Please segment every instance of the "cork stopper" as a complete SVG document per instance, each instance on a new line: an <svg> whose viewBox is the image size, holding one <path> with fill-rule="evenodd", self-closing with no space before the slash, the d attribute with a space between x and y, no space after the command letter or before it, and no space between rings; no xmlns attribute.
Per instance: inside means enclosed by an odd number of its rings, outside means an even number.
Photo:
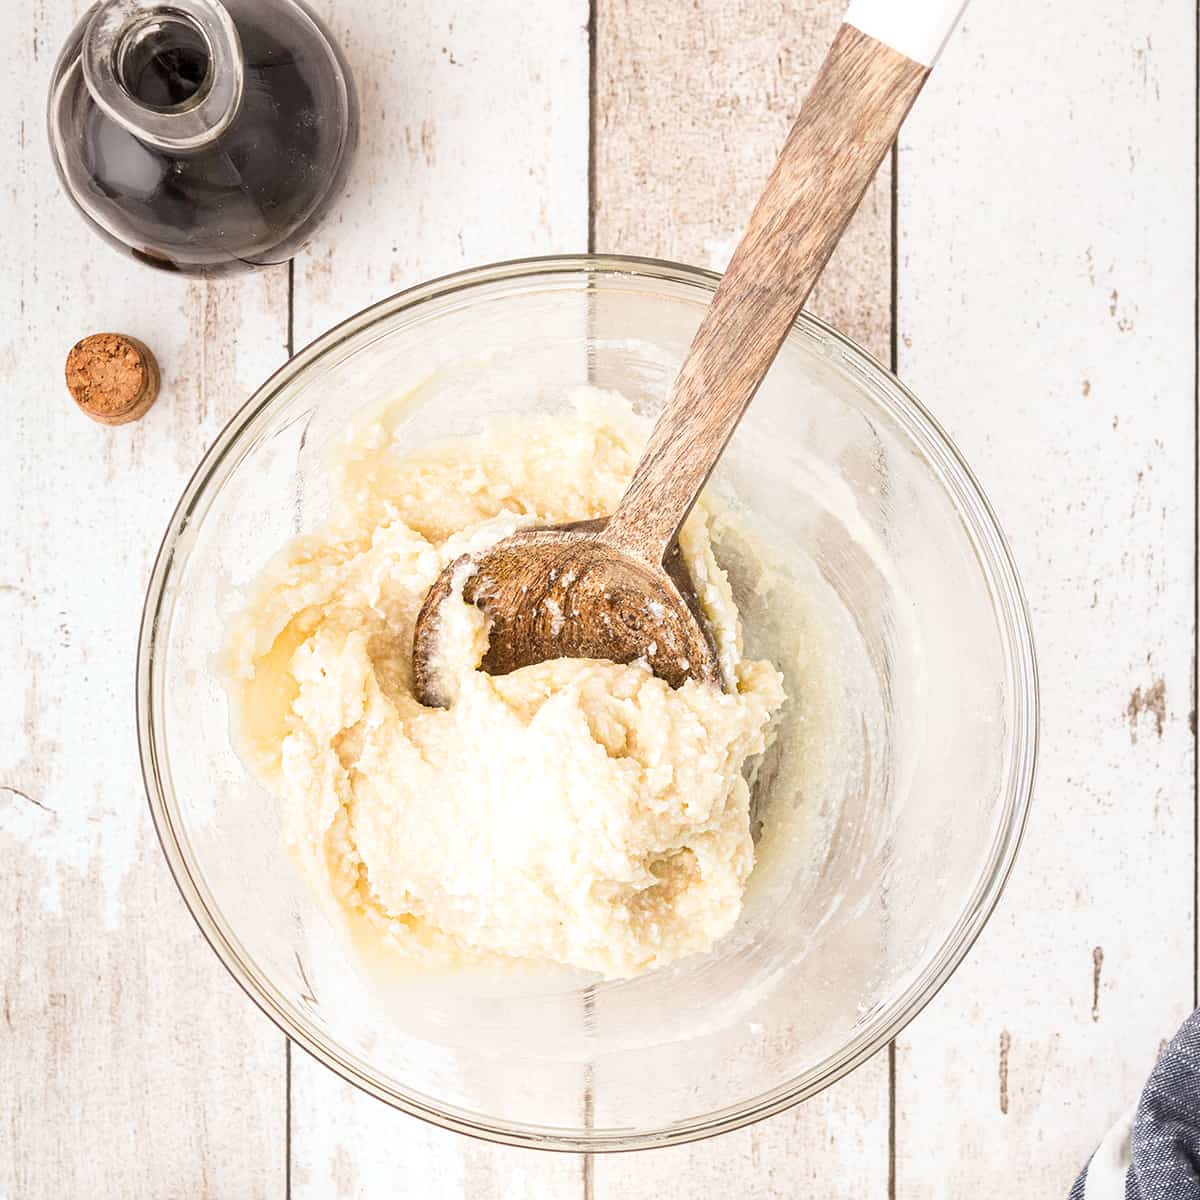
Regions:
<svg viewBox="0 0 1200 1200"><path fill-rule="evenodd" d="M65 370L66 384L72 396L83 412L96 421L108 425L119 425L139 419L155 401L159 386L159 370L153 355L143 343L129 336L115 333L96 333L77 342L68 355Z"/></svg>

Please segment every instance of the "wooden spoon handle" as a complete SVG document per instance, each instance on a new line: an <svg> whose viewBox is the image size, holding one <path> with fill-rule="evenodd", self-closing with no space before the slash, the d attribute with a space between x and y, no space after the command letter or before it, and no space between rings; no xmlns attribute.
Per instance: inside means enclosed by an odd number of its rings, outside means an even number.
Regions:
<svg viewBox="0 0 1200 1200"><path fill-rule="evenodd" d="M841 25L726 272L713 297L628 488L601 537L610 544L647 562L660 563L806 300L928 75L929 68L848 23ZM945 1L858 0L855 6L878 10L946 7Z"/></svg>

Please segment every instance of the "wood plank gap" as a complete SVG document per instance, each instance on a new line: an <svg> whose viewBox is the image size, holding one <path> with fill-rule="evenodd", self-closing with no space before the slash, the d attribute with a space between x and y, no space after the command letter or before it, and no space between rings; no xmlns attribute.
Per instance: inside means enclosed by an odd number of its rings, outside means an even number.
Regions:
<svg viewBox="0 0 1200 1200"><path fill-rule="evenodd" d="M589 254L596 253L596 203L598 84L597 62L598 26L598 0L589 0L587 29L588 47L587 138L587 180L586 249ZM593 1128L595 1107L595 1064L589 1060L584 1069L583 1113L585 1129ZM582 1164L582 1182L583 1200L593 1200L595 1163L593 1154L584 1154ZM585 1030L593 1029L595 1018L595 986L589 985L583 993L583 1017ZM589 350L587 366L588 382L593 382L593 356ZM589 339L592 331L594 313L589 303L587 318Z"/></svg>
<svg viewBox="0 0 1200 1200"><path fill-rule="evenodd" d="M1200 1007L1200 756L1197 739L1197 710L1200 705L1200 574L1200 119L1194 128L1193 170L1194 221L1193 226L1193 366L1194 456L1195 469L1193 483L1193 644L1190 719L1193 765L1193 952L1193 1007ZM1194 94L1200 107L1200 1L1196 6L1194 53Z"/></svg>
<svg viewBox="0 0 1200 1200"><path fill-rule="evenodd" d="M597 160L596 145L597 123L597 56L598 0L589 0L589 14L587 26L588 48L588 134L587 157L587 251L590 255L596 252L596 180Z"/></svg>
<svg viewBox="0 0 1200 1200"><path fill-rule="evenodd" d="M292 1099L292 1041L285 1032L285 1136L284 1143L285 1155L284 1172L285 1200L292 1200L293 1124ZM289 362L295 354L295 257L287 260L286 354ZM298 488L295 499L296 530L301 530L300 514L301 496ZM304 443L302 434L301 449Z"/></svg>
<svg viewBox="0 0 1200 1200"><path fill-rule="evenodd" d="M287 355L289 360L295 355L295 258L290 258L287 264L287 323L286 346Z"/></svg>
<svg viewBox="0 0 1200 1200"><path fill-rule="evenodd" d="M889 338L889 368L894 374L898 372L898 301L899 267L898 241L899 231L898 176L899 146L897 141L892 147L890 158L889 269L890 305ZM897 1080L897 1059L896 1042L894 1038L887 1046L888 1121L887 1150L887 1200L896 1200L897 1192L896 1168L897 1122L896 1102Z"/></svg>
<svg viewBox="0 0 1200 1200"><path fill-rule="evenodd" d="M889 250L890 293L889 368L894 374L898 373L898 287L899 283L898 226L898 175L899 147L898 141L892 145L890 157L891 175L890 179Z"/></svg>
<svg viewBox="0 0 1200 1200"><path fill-rule="evenodd" d="M285 1163L284 1168L285 1200L291 1200L292 1192L292 1041L285 1033ZM289 283L291 278L291 265L289 261Z"/></svg>
<svg viewBox="0 0 1200 1200"><path fill-rule="evenodd" d="M285 1200L291 1200L292 1194L292 1040L285 1033L285 1161L284 1170ZM294 356L295 348L295 261L294 257L287 261L287 308L286 331L286 354L289 361ZM300 496L298 490L295 503L298 530L300 526L299 516Z"/></svg>
<svg viewBox="0 0 1200 1200"><path fill-rule="evenodd" d="M595 1063L589 1059L584 1067L583 1108L584 1127L589 1130L594 1127L595 1105ZM583 996L583 1020L585 1033L592 1033L595 1028L595 985L591 984L585 988ZM583 1157L582 1172L583 1200L594 1200L594 1156L587 1152ZM591 372L589 362L589 380Z"/></svg>
<svg viewBox="0 0 1200 1200"><path fill-rule="evenodd" d="M896 1169L896 1041L888 1042L887 1053L888 1077L888 1114L887 1191L888 1200L896 1200L897 1192Z"/></svg>

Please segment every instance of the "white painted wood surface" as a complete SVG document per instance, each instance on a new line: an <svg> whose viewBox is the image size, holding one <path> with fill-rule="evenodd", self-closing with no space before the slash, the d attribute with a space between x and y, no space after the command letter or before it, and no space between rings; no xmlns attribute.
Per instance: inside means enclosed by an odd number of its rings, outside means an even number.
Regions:
<svg viewBox="0 0 1200 1200"><path fill-rule="evenodd" d="M161 531L198 456L249 391L286 356L287 269L226 283L189 282L136 269L97 241L59 193L43 131L49 70L75 16L68 6L17 0L0 7L0 43L9 48L10 90L0 114L4 177L0 208L4 267L0 293L0 367L6 428L0 447L0 960L3 994L0 1028L0 1196L13 1200L74 1196L279 1196L285 1184L285 1039L262 1020L199 937L166 869L146 810L133 723L133 668L142 597ZM161 360L164 394L145 419L132 426L104 430L77 412L61 383L65 355L78 336L109 327L128 331L153 346Z"/></svg>
<svg viewBox="0 0 1200 1200"><path fill-rule="evenodd" d="M1195 255L1195 6L1187 0L1124 4L1071 0L1049 5L972 4L900 139L899 371L942 419L978 473L1010 536L1031 604L1041 663L1043 734L1039 784L1025 846L1001 905L971 956L937 1001L900 1037L897 1058L897 1196L1061 1195L1105 1129L1137 1096L1160 1046L1194 1005L1195 833L1194 753Z"/></svg>
<svg viewBox="0 0 1200 1200"><path fill-rule="evenodd" d="M507 1151L430 1129L357 1094L285 1042L220 969L187 916L159 857L142 794L132 720L133 655L142 591L160 533L185 477L225 419L286 353L289 319L286 269L210 284L153 275L96 242L59 194L44 145L42 106L52 60L78 8L10 0L0 18L16 79L0 118L6 184L0 195L0 375L10 423L0 454L0 830L0 1112L0 1198L71 1196L338 1197L923 1197L1061 1195L1108 1122L1135 1096L1157 1049L1194 1002L1194 411L1195 21L1186 0L976 4L952 40L900 143L894 314L891 176L874 188L812 305L887 360L895 322L899 368L961 443L1012 536L1032 605L1044 672L1044 757L1030 834L999 912L957 977L900 1038L893 1066L883 1054L805 1107L714 1143L600 1160ZM721 266L841 10L836 0L595 1L319 0L356 69L365 113L360 163L338 216L294 264L292 321L296 346L360 306L421 278L486 260L585 247L659 254ZM73 340L100 327L127 330L154 346L164 369L163 398L139 425L104 431L77 414L61 387L61 364Z"/></svg>

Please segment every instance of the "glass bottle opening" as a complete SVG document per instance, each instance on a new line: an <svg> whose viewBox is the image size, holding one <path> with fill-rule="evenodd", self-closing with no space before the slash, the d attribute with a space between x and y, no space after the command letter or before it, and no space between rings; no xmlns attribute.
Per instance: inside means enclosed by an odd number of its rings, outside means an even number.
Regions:
<svg viewBox="0 0 1200 1200"><path fill-rule="evenodd" d="M244 83L244 65L238 31L221 0L104 0L95 7L82 39L81 62L84 79L94 101L107 116L143 142L174 153L188 153L212 144L229 126L240 108Z"/></svg>
<svg viewBox="0 0 1200 1200"><path fill-rule="evenodd" d="M212 55L209 43L202 30L184 14L170 11L148 16L128 27L121 39L116 54L115 73L124 89L133 100L148 107L162 111L187 103L211 83Z"/></svg>

